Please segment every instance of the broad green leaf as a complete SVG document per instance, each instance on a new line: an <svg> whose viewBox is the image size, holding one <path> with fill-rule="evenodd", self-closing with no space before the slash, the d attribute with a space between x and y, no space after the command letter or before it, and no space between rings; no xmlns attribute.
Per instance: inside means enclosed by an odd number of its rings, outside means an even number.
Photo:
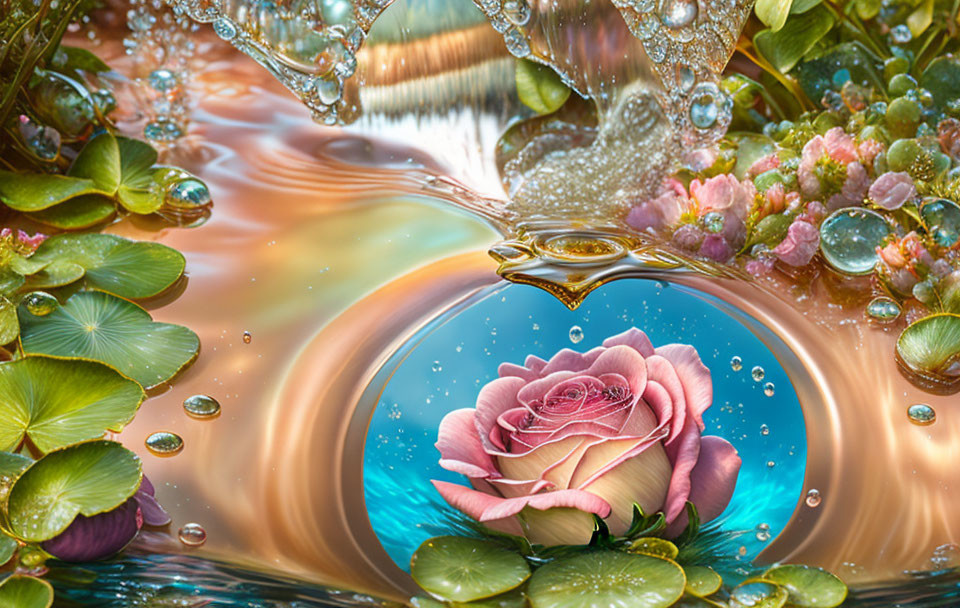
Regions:
<svg viewBox="0 0 960 608"><path fill-rule="evenodd" d="M144 214L151 213L159 209L163 202L163 193L154 181L152 168L158 158L156 150L148 144L138 140L122 137L116 137L109 133L103 133L89 142L80 153L70 169L70 175L91 179L105 192L116 197L123 206L134 213Z"/></svg>
<svg viewBox="0 0 960 608"><path fill-rule="evenodd" d="M15 340L19 334L19 323L17 318L16 307L11 301L0 295L0 345L6 345Z"/></svg>
<svg viewBox="0 0 960 608"><path fill-rule="evenodd" d="M920 76L919 83L920 87L928 90L933 95L937 112L943 112L948 103L960 97L960 59L951 55L946 55L933 60Z"/></svg>
<svg viewBox="0 0 960 608"><path fill-rule="evenodd" d="M63 358L92 360L105 363L138 382L145 388L150 388L168 380L193 360L199 351L199 340L191 330L177 325L153 322L148 312L126 300L99 291L83 291L75 294L56 310L45 316L34 316L20 306L21 344L25 353L46 355Z"/></svg>
<svg viewBox="0 0 960 608"><path fill-rule="evenodd" d="M11 268L0 265L0 296L10 297L25 283L24 275Z"/></svg>
<svg viewBox="0 0 960 608"><path fill-rule="evenodd" d="M40 289L58 287L70 284L82 278L85 273L85 269L81 266L72 262L64 261L55 261L48 264L39 272L29 277L27 284L27 289Z"/></svg>
<svg viewBox="0 0 960 608"><path fill-rule="evenodd" d="M813 46L832 29L835 20L830 10L821 5L789 19L781 29L775 32L769 29L758 32L754 38L754 43L758 50L775 68L784 73L789 72Z"/></svg>
<svg viewBox="0 0 960 608"><path fill-rule="evenodd" d="M789 596L788 600L791 606L797 608L834 608L840 605L845 601L848 591L846 585L837 577L823 569L800 565L782 565L770 569L763 575L763 579L777 584L787 589Z"/></svg>
<svg viewBox="0 0 960 608"><path fill-rule="evenodd" d="M575 608L616 606L626 608L665 608L672 605L682 596L685 584L685 577L682 569L672 561L647 555L636 555L614 551L600 551L563 559L558 559L539 568L532 576L527 588L527 594L532 608Z"/></svg>
<svg viewBox="0 0 960 608"><path fill-rule="evenodd" d="M14 484L7 499L8 515L11 532L24 542L41 542L53 538L65 530L78 515L91 516L108 511L122 504L135 493L141 483L141 463L138 457L118 443L104 440L97 440L73 445L50 453L31 465Z"/></svg>
<svg viewBox="0 0 960 608"><path fill-rule="evenodd" d="M686 576L686 592L697 597L705 597L717 592L720 588L722 584L722 577L709 567L701 566L687 566L683 568Z"/></svg>
<svg viewBox="0 0 960 608"><path fill-rule="evenodd" d="M58 49L65 53L66 60L63 66L66 69L77 69L95 73L110 71L110 67L92 52L84 48L62 45Z"/></svg>
<svg viewBox="0 0 960 608"><path fill-rule="evenodd" d="M121 167L120 150L116 139L110 132L104 132L87 142L72 164L68 172L70 176L92 180L100 190L109 195L114 195L121 182Z"/></svg>
<svg viewBox="0 0 960 608"><path fill-rule="evenodd" d="M781 608L786 604L788 597L788 590L772 582L752 580L745 582L732 590L730 594L730 604L737 606L748 606L752 608Z"/></svg>
<svg viewBox="0 0 960 608"><path fill-rule="evenodd" d="M442 536L429 539L420 546L411 559L411 575L420 587L437 597L450 601L467 602L487 598L507 592L521 585L530 575L530 569L524 557L491 542L464 537Z"/></svg>
<svg viewBox="0 0 960 608"><path fill-rule="evenodd" d="M185 267L183 255L171 248L157 243L132 241L115 235L105 234L80 234L76 235L58 235L45 240L31 258L37 261L47 263L46 272L30 280L30 285L35 288L52 287L65 284L70 277L77 279L75 266L79 267L87 285L122 297L136 299L150 297L161 293L181 277Z"/></svg>
<svg viewBox="0 0 960 608"><path fill-rule="evenodd" d="M28 214L30 218L40 223L64 230L76 230L90 227L103 222L112 217L116 211L116 205L111 199L102 195L92 194L90 195L83 195L46 209Z"/></svg>
<svg viewBox="0 0 960 608"><path fill-rule="evenodd" d="M802 14L820 4L824 0L793 0L790 11L791 14Z"/></svg>
<svg viewBox="0 0 960 608"><path fill-rule="evenodd" d="M934 0L923 0L920 4L907 18L906 23L914 38L918 37L932 24L934 5Z"/></svg>
<svg viewBox="0 0 960 608"><path fill-rule="evenodd" d="M470 602L452 602L445 604L451 608L528 608L528 604L525 596L519 587L504 594Z"/></svg>
<svg viewBox="0 0 960 608"><path fill-rule="evenodd" d="M0 567L9 562L14 555L19 547L19 545L16 540L0 531Z"/></svg>
<svg viewBox="0 0 960 608"><path fill-rule="evenodd" d="M33 460L25 456L9 452L4 452L0 451L0 505L4 504L10 489L15 481L24 470L32 464Z"/></svg>
<svg viewBox="0 0 960 608"><path fill-rule="evenodd" d="M15 608L51 608L54 597L54 591L49 583L41 579L29 576L15 574L4 580L0 585L0 606Z"/></svg>
<svg viewBox="0 0 960 608"><path fill-rule="evenodd" d="M39 174L26 174L0 170L0 200L14 210L28 212L39 211L78 196L100 192L94 181L71 176Z"/></svg>
<svg viewBox="0 0 960 608"><path fill-rule="evenodd" d="M43 453L74 443L102 437L106 430L118 432L132 420L145 395L137 383L124 377L105 365L89 361L71 361L41 357L27 357L16 361L0 364L0 450L15 451L26 437Z"/></svg>
<svg viewBox="0 0 960 608"><path fill-rule="evenodd" d="M775 32L781 29L791 11L792 0L757 0L755 7L755 12L760 21Z"/></svg>
<svg viewBox="0 0 960 608"><path fill-rule="evenodd" d="M898 338L896 350L898 363L909 372L937 388L950 389L960 385L960 315L951 313L941 313L925 317L908 326Z"/></svg>
<svg viewBox="0 0 960 608"><path fill-rule="evenodd" d="M563 105L571 94L571 89L565 85L558 74L549 67L530 60L521 59L516 62L515 78L518 95L521 101L539 114L547 114L555 111Z"/></svg>

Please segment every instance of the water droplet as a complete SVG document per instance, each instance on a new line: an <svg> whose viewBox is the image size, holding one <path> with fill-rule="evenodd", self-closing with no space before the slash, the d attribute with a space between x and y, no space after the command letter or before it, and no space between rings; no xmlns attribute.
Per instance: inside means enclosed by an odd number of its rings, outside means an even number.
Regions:
<svg viewBox="0 0 960 608"><path fill-rule="evenodd" d="M770 431L768 425L764 424L762 424L760 428L761 435L765 435L763 436L769 435Z"/></svg>
<svg viewBox="0 0 960 608"><path fill-rule="evenodd" d="M850 208L837 211L827 218L820 227L821 242L820 249L830 266L842 273L853 275L871 274L878 260L877 249L889 235L892 230L882 215L864 208Z"/></svg>
<svg viewBox="0 0 960 608"><path fill-rule="evenodd" d="M569 338L572 343L576 344L582 341L584 337L584 333L582 327L575 325L570 328L569 333Z"/></svg>
<svg viewBox="0 0 960 608"><path fill-rule="evenodd" d="M526 0L506 0L503 4L502 10L505 17L513 24L519 26L525 25L530 20L531 14L530 8Z"/></svg>
<svg viewBox="0 0 960 608"><path fill-rule="evenodd" d="M341 98L342 90L340 83L336 78L328 78L320 77L313 80L312 84L317 95L321 102L327 105L331 105L335 103Z"/></svg>
<svg viewBox="0 0 960 608"><path fill-rule="evenodd" d="M769 468L774 468L776 465L775 461L774 461L770 460L772 461L767 461L766 466Z"/></svg>
<svg viewBox="0 0 960 608"><path fill-rule="evenodd" d="M165 196L165 203L171 206L179 208L193 208L207 206L211 201L211 197L210 192L205 183L198 179L194 178L187 178L179 181L173 184L168 190Z"/></svg>
<svg viewBox="0 0 960 608"><path fill-rule="evenodd" d="M770 397L774 396L775 392L775 386L773 382L769 382L764 385L763 393L764 391L765 396Z"/></svg>
<svg viewBox="0 0 960 608"><path fill-rule="evenodd" d="M924 426L932 424L936 421L936 412L932 407L926 404L913 404L906 411L911 422L917 425Z"/></svg>
<svg viewBox="0 0 960 608"><path fill-rule="evenodd" d="M905 44L910 42L913 36L909 27L903 23L892 28L890 32L891 37L896 44Z"/></svg>
<svg viewBox="0 0 960 608"><path fill-rule="evenodd" d="M191 546L199 546L205 543L207 536L206 532L203 527L196 523L187 523L179 529L178 534L179 539L184 545Z"/></svg>
<svg viewBox="0 0 960 608"><path fill-rule="evenodd" d="M724 227L725 219L723 215L719 212L711 211L704 215L701 220L703 226L706 231L714 234L722 232Z"/></svg>
<svg viewBox="0 0 960 608"><path fill-rule="evenodd" d="M689 109L689 117L692 124L699 129L710 129L726 121L732 111L732 101L728 96L721 92L718 86L711 82L703 82L696 86L691 95L691 103Z"/></svg>
<svg viewBox="0 0 960 608"><path fill-rule="evenodd" d="M765 376L765 370L760 366L754 366L751 371L751 376L756 383L762 381Z"/></svg>
<svg viewBox="0 0 960 608"><path fill-rule="evenodd" d="M923 203L920 210L921 217L928 234L940 245L944 247L951 247L960 241L960 207L952 201L945 199L932 199Z"/></svg>
<svg viewBox="0 0 960 608"><path fill-rule="evenodd" d="M178 77L173 71L166 69L157 69L150 73L148 80L151 87L158 91L163 92L169 91L177 87L178 81Z"/></svg>
<svg viewBox="0 0 960 608"><path fill-rule="evenodd" d="M516 57L523 58L530 54L530 48L527 40L522 30L512 27L504 33L504 39L509 52Z"/></svg>
<svg viewBox="0 0 960 608"><path fill-rule="evenodd" d="M900 316L902 310L899 304L894 300L886 296L880 296L873 299L866 307L866 315L871 319L883 323L894 321Z"/></svg>
<svg viewBox="0 0 960 608"><path fill-rule="evenodd" d="M242 335L242 340L244 344L250 344L252 341L252 336L251 332L247 331L244 331Z"/></svg>
<svg viewBox="0 0 960 608"><path fill-rule="evenodd" d="M144 136L153 141L174 141L183 135L182 128L175 122L170 120L162 119L147 124L144 128Z"/></svg>
<svg viewBox="0 0 960 608"><path fill-rule="evenodd" d="M217 400L207 395L198 394L187 398L183 403L183 407L187 414L196 418L212 418L218 416L221 410L221 406Z"/></svg>
<svg viewBox="0 0 960 608"><path fill-rule="evenodd" d="M698 5L696 0L666 0L662 7L661 14L661 18L664 24L673 29L678 29L692 24L698 15Z"/></svg>
<svg viewBox="0 0 960 608"><path fill-rule="evenodd" d="M56 297L48 293L40 291L36 291L27 295L24 299L25 305L29 313L36 316L45 316L55 311L59 306L59 302Z"/></svg>
<svg viewBox="0 0 960 608"><path fill-rule="evenodd" d="M731 359L730 363L732 370L736 372L741 371L743 366L742 363L742 358L739 356L735 356Z"/></svg>
<svg viewBox="0 0 960 608"><path fill-rule="evenodd" d="M146 446L153 454L161 456L171 456L180 452L183 447L183 441L181 437L174 433L166 431L160 431L152 434L147 437L145 441Z"/></svg>
<svg viewBox="0 0 960 608"><path fill-rule="evenodd" d="M237 35L237 29L230 21L224 18L219 18L213 22L213 28L215 33L222 39L228 41L233 40Z"/></svg>
<svg viewBox="0 0 960 608"><path fill-rule="evenodd" d="M61 140L60 133L55 129L35 122L25 115L20 115L19 120L19 131L22 139L30 150L38 158L49 162L56 159L60 152Z"/></svg>
<svg viewBox="0 0 960 608"><path fill-rule="evenodd" d="M433 372L438 372L442 371L442 367L439 361L434 361L432 364L431 368Z"/></svg>
<svg viewBox="0 0 960 608"><path fill-rule="evenodd" d="M756 528L756 537L758 541L762 542L766 542L771 538L770 531L770 526L765 523L760 523Z"/></svg>
<svg viewBox="0 0 960 608"><path fill-rule="evenodd" d="M822 498L820 492L816 489L810 489L806 495L805 502L808 507L812 508L816 508L821 504Z"/></svg>

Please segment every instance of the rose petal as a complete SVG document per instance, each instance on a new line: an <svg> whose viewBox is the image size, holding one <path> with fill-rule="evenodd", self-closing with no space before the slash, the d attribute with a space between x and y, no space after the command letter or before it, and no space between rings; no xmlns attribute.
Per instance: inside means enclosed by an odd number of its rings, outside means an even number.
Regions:
<svg viewBox="0 0 960 608"><path fill-rule="evenodd" d="M701 441L699 460L690 475L691 485L689 500L696 506L701 522L708 522L720 516L729 503L733 495L742 461L734 447L724 439L714 436L704 436ZM687 516L684 510L667 531L669 537L680 533L687 525Z"/></svg>
<svg viewBox="0 0 960 608"><path fill-rule="evenodd" d="M495 426L497 418L505 411L520 406L517 397L518 391L526 385L525 381L518 377L509 376L492 380L481 389L477 399L477 407L474 415L475 423L475 431L469 435L479 433L480 440L485 450L489 453L497 453L501 451L490 440L490 431Z"/></svg>
<svg viewBox="0 0 960 608"><path fill-rule="evenodd" d="M540 373L541 377L560 371L580 372L588 368L600 355L605 349L602 347L597 347L585 353L581 353L568 349L563 349L555 355L550 360L542 369Z"/></svg>
<svg viewBox="0 0 960 608"><path fill-rule="evenodd" d="M558 507L568 507L605 517L610 514L610 505L601 498L588 492L568 489L515 498L507 498L497 497L452 483L434 480L433 484L441 495L450 505L482 523L514 516L526 507L542 510Z"/></svg>
<svg viewBox="0 0 960 608"><path fill-rule="evenodd" d="M712 381L710 371L702 362L695 348L689 345L677 344L672 344L658 347L655 353L671 361L683 385L687 408L687 412L692 415L700 430L705 429L701 414L712 405L713 396Z"/></svg>
<svg viewBox="0 0 960 608"><path fill-rule="evenodd" d="M657 422L658 426L665 426L672 421L675 413L673 405L673 400L668 392L660 383L653 379L649 379L642 399L655 414L657 418ZM633 420L629 418L622 432L627 434L636 435L637 433L633 431Z"/></svg>
<svg viewBox="0 0 960 608"><path fill-rule="evenodd" d="M140 508L144 524L157 527L164 526L171 522L171 517L159 503L155 497L143 491L138 491L134 497Z"/></svg>
<svg viewBox="0 0 960 608"><path fill-rule="evenodd" d="M687 418L680 436L676 441L666 448L667 455L673 466L673 470L666 498L664 502L664 515L668 524L672 523L683 511L686 502L689 498L691 487L691 473L698 460L700 448L700 432L694 420Z"/></svg>
<svg viewBox="0 0 960 608"><path fill-rule="evenodd" d="M667 445L671 443L679 436L686 419L687 405L684 385L673 363L662 355L654 355L647 359L649 382L655 382L665 390L669 396L670 402L669 408L672 412L671 431L666 440ZM658 409L664 409L664 404L657 404ZM658 393L651 398L660 398ZM646 392L643 397L646 399Z"/></svg>
<svg viewBox="0 0 960 608"><path fill-rule="evenodd" d="M83 562L99 560L112 556L122 550L137 534L142 524L142 517L137 501L131 498L115 509L89 517L78 515L66 530L52 539L42 543L43 549L59 559L69 562Z"/></svg>
<svg viewBox="0 0 960 608"><path fill-rule="evenodd" d="M646 334L637 328L633 327L625 332L608 338L603 341L603 347L609 348L619 345L624 345L632 347L644 357L647 358L654 354L654 347Z"/></svg>
<svg viewBox="0 0 960 608"><path fill-rule="evenodd" d="M504 519L485 521L484 525L492 529L509 534L520 536L524 534L523 530L515 517L502 518ZM470 479L471 484L475 490L494 496L498 496L499 492L488 481L481 479Z"/></svg>
<svg viewBox="0 0 960 608"><path fill-rule="evenodd" d="M575 372L569 371L559 371L550 374L521 386L517 394L518 404L522 406L543 399L547 392L551 390L554 386L566 380L580 375Z"/></svg>
<svg viewBox="0 0 960 608"><path fill-rule="evenodd" d="M647 380L647 367L644 357L632 347L624 345L617 345L604 350L584 374L596 377L611 373L618 374L625 379L633 395L638 398L643 394Z"/></svg>
<svg viewBox="0 0 960 608"><path fill-rule="evenodd" d="M476 410L468 408L451 411L442 419L438 432L438 439L435 445L441 454L440 467L471 477L478 477L482 478L499 475L492 459L486 452L478 434L475 416Z"/></svg>

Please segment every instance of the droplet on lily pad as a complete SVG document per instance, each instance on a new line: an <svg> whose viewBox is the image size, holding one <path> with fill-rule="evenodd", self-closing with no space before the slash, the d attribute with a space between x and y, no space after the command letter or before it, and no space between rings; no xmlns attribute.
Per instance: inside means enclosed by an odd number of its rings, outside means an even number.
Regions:
<svg viewBox="0 0 960 608"><path fill-rule="evenodd" d="M840 209L821 223L820 232L821 240L820 249L824 257L831 267L842 273L852 275L863 275L872 272L878 260L877 249L891 233L891 228L883 216L871 210L860 208Z"/></svg>
<svg viewBox="0 0 960 608"><path fill-rule="evenodd" d="M183 406L186 413L192 417L204 419L216 417L221 412L221 406L217 400L207 395L198 394L188 398L183 402Z"/></svg>
<svg viewBox="0 0 960 608"><path fill-rule="evenodd" d="M27 295L24 299L24 303L28 312L35 316L45 316L55 311L59 305L57 298L50 294L42 291L36 291Z"/></svg>
<svg viewBox="0 0 960 608"><path fill-rule="evenodd" d="M183 447L183 441L181 437L174 433L166 431L154 432L146 438L145 443L146 447L154 454L160 456L171 456L180 452Z"/></svg>
<svg viewBox="0 0 960 608"><path fill-rule="evenodd" d="M951 247L960 241L960 207L955 202L945 199L929 199L920 206L920 215L927 233L940 245L944 247Z"/></svg>
<svg viewBox="0 0 960 608"><path fill-rule="evenodd" d="M902 310L899 304L891 298L886 296L878 296L869 303L866 308L866 314L869 319L881 323L886 323L891 322L899 318Z"/></svg>
<svg viewBox="0 0 960 608"><path fill-rule="evenodd" d="M411 559L411 575L420 587L437 597L456 602L467 602L491 597L512 590L525 582L530 575L530 567L522 556L490 542L464 537L442 536L429 539L420 546Z"/></svg>
<svg viewBox="0 0 960 608"><path fill-rule="evenodd" d="M198 179L194 178L188 178L179 181L171 185L167 191L165 197L164 202L172 207L181 208L189 208L207 206L211 201L211 195L209 190L205 183Z"/></svg>
<svg viewBox="0 0 960 608"><path fill-rule="evenodd" d="M847 597L847 587L840 579L823 569L808 566L788 564L772 568L763 575L763 579L781 586L787 590L790 605L799 608L834 608L841 605Z"/></svg>
<svg viewBox="0 0 960 608"><path fill-rule="evenodd" d="M730 608L780 608L785 605L788 597L788 590L774 583L763 581L755 581L741 584L730 592Z"/></svg>
<svg viewBox="0 0 960 608"><path fill-rule="evenodd" d="M960 389L960 315L949 313L941 313L925 317L908 326L901 334L897 341L896 356L899 367L910 380L924 389L939 393L949 394Z"/></svg>

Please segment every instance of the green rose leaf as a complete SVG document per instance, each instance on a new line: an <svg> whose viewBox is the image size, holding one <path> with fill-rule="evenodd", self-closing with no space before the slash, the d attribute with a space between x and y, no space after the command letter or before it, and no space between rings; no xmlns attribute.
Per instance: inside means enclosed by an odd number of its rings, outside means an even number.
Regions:
<svg viewBox="0 0 960 608"><path fill-rule="evenodd" d="M665 608L675 603L683 594L685 583L684 571L673 561L647 555L636 555L613 551L599 551L551 562L541 567L532 576L527 588L527 594L532 608L598 608L612 606L627 608Z"/></svg>
<svg viewBox="0 0 960 608"><path fill-rule="evenodd" d="M51 608L54 597L54 591L48 582L34 577L21 575L12 575L0 583L0 605L18 608Z"/></svg>
<svg viewBox="0 0 960 608"><path fill-rule="evenodd" d="M791 11L792 0L757 0L755 7L755 11L758 18L775 33L783 27L786 20Z"/></svg>
<svg viewBox="0 0 960 608"><path fill-rule="evenodd" d="M36 174L29 174L0 170L0 200L8 206L17 211L30 212L40 211L81 195L99 193L99 189L93 180L60 175Z"/></svg>
<svg viewBox="0 0 960 608"><path fill-rule="evenodd" d="M120 165L120 152L116 137L108 132L104 132L88 141L72 164L68 172L70 176L92 180L105 194L114 195L121 182Z"/></svg>
<svg viewBox="0 0 960 608"><path fill-rule="evenodd" d="M820 4L824 0L794 0L791 6L790 11L791 14L801 14L806 12Z"/></svg>
<svg viewBox="0 0 960 608"><path fill-rule="evenodd" d="M11 532L25 542L41 542L53 538L65 530L78 515L91 516L108 511L122 504L135 493L141 483L141 463L139 458L120 444L112 441L97 440L71 446L51 452L30 466L13 485L8 498L8 515Z"/></svg>
<svg viewBox="0 0 960 608"><path fill-rule="evenodd" d="M126 298L136 299L150 297L161 293L182 276L185 266L185 259L178 251L157 243L133 241L109 234L84 234L80 235L58 235L45 240L31 258L47 264L44 271L30 280L31 288L43 288L61 286L84 276L88 286Z"/></svg>
<svg viewBox="0 0 960 608"><path fill-rule="evenodd" d="M420 587L437 597L452 601L469 602L502 594L519 586L530 576L530 568L522 556L490 542L469 538L449 536L430 538L418 548L411 560L411 575Z"/></svg>
<svg viewBox="0 0 960 608"><path fill-rule="evenodd" d="M784 565L772 568L763 575L763 579L780 585L788 591L790 605L799 608L834 608L840 605L845 601L847 594L847 587L840 579L823 569L800 565Z"/></svg>
<svg viewBox="0 0 960 608"><path fill-rule="evenodd" d="M15 340L19 334L19 324L16 312L16 306L5 297L0 296L0 345L6 345Z"/></svg>
<svg viewBox="0 0 960 608"><path fill-rule="evenodd" d="M564 104L571 94L571 89L565 85L558 74L549 67L530 60L521 59L517 61L515 77L518 96L523 103L540 114L548 114L554 112Z"/></svg>
<svg viewBox="0 0 960 608"><path fill-rule="evenodd" d="M30 218L40 223L64 230L76 230L90 227L106 221L116 213L116 205L111 199L105 196L96 194L89 194L80 196L46 209L28 214Z"/></svg>
<svg viewBox="0 0 960 608"><path fill-rule="evenodd" d="M903 331L898 339L896 349L897 361L908 373L935 387L950 390L960 385L960 315L951 313L939 313L920 319L909 326Z"/></svg>
<svg viewBox="0 0 960 608"><path fill-rule="evenodd" d="M722 584L722 577L709 567L701 566L688 566L683 568L686 576L686 592L697 597L705 597L717 592L720 588Z"/></svg>
<svg viewBox="0 0 960 608"><path fill-rule="evenodd" d="M119 431L132 420L145 395L137 383L125 378L105 365L88 361L68 361L43 357L27 357L16 361L0 364L0 450L15 450L27 436L41 452L48 452L73 443L101 437L106 430Z"/></svg>
<svg viewBox="0 0 960 608"><path fill-rule="evenodd" d="M69 175L89 179L96 183L103 192L116 197L123 206L134 213L145 214L154 212L162 205L163 197L152 178L152 166L157 162L157 152L153 147L142 141L121 137L116 137L109 133L103 133L87 143L70 168Z"/></svg>
<svg viewBox="0 0 960 608"><path fill-rule="evenodd" d="M53 312L45 316L34 316L21 306L19 310L21 329L21 343L25 353L46 355L63 358L92 360L105 363L141 384L145 388L154 387L170 379L195 358L199 349L199 340L195 333L183 326L153 322L149 313L133 303L102 292L86 291L75 294Z"/></svg>
<svg viewBox="0 0 960 608"><path fill-rule="evenodd" d="M745 582L731 591L730 600L731 605L746 606L753 608L781 608L787 603L788 595L787 589L771 582L754 580Z"/></svg>
<svg viewBox="0 0 960 608"><path fill-rule="evenodd" d="M779 31L768 29L758 32L754 38L754 44L762 55L775 67L783 73L789 72L800 60L808 52L832 29L835 20L830 10L821 5L789 19Z"/></svg>

